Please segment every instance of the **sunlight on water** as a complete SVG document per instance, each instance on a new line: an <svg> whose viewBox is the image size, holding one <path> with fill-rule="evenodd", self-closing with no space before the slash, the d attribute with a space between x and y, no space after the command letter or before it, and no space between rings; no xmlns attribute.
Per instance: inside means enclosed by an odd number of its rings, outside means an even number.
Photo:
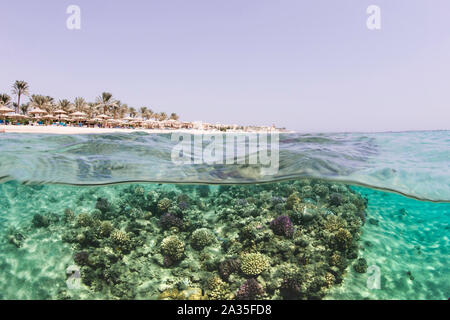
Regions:
<svg viewBox="0 0 450 320"><path fill-rule="evenodd" d="M263 166L247 164L236 165L210 164L204 163L179 165L172 160L172 151L178 143L171 140L171 134L150 134L139 132L133 134L51 135L4 134L0 140L0 181L17 181L27 183L58 183L80 185L92 185L133 182L206 183L210 184L243 183L254 183L307 177L325 179L387 190L424 200L443 201L450 201L450 136L448 131L431 131L425 132L359 134L282 134L279 138L279 163L278 170L266 175ZM247 151L247 162L252 153ZM206 148L207 141L200 148Z"/></svg>

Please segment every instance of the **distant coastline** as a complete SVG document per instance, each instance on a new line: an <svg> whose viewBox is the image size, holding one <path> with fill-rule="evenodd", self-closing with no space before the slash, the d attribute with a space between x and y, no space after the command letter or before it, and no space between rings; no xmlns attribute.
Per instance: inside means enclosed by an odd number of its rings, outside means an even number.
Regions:
<svg viewBox="0 0 450 320"><path fill-rule="evenodd" d="M226 131L198 129L152 129L138 128L134 129L126 128L109 128L87 127L60 126L44 125L37 126L25 125L0 125L0 133L23 133L46 134L93 134L116 133L126 133L141 132L161 134L162 133L185 132L194 134L215 133L241 132L244 133L255 133L270 132L274 133L291 132L277 129L259 130L230 130Z"/></svg>

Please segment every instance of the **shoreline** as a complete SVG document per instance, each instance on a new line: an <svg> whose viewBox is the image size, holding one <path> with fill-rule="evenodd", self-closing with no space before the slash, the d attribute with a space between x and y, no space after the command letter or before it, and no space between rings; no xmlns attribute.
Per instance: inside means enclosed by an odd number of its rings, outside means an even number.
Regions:
<svg viewBox="0 0 450 320"><path fill-rule="evenodd" d="M141 128L137 129L117 128L98 128L76 127L50 126L36 126L22 125L18 126L14 125L0 125L0 133L24 133L47 134L91 134L114 133L127 133L140 132L161 134L166 133L180 132L196 134L211 133L282 133L279 131L242 131L240 130L223 132L218 130L185 129L147 129Z"/></svg>

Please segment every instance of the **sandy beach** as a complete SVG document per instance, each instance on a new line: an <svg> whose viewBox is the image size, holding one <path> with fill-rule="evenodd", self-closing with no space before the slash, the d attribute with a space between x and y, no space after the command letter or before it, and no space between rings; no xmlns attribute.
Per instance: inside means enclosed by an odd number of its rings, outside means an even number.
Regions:
<svg viewBox="0 0 450 320"><path fill-rule="evenodd" d="M221 131L215 130L209 130L187 129L147 129L139 128L135 129L117 128L98 128L76 127L50 126L31 126L23 125L19 126L11 125L0 125L0 133L24 133L47 134L91 134L114 133L130 133L135 132L158 133L186 132L194 134L211 133L217 133ZM228 131L231 132L244 132L242 131Z"/></svg>

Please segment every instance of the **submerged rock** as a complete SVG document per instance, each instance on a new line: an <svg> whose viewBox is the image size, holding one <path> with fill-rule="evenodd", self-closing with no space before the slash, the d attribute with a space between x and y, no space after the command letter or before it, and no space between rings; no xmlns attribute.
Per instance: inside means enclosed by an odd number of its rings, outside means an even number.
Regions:
<svg viewBox="0 0 450 320"><path fill-rule="evenodd" d="M49 227L50 223L49 219L45 216L39 214L35 214L33 217L32 223L34 227L39 228Z"/></svg>

